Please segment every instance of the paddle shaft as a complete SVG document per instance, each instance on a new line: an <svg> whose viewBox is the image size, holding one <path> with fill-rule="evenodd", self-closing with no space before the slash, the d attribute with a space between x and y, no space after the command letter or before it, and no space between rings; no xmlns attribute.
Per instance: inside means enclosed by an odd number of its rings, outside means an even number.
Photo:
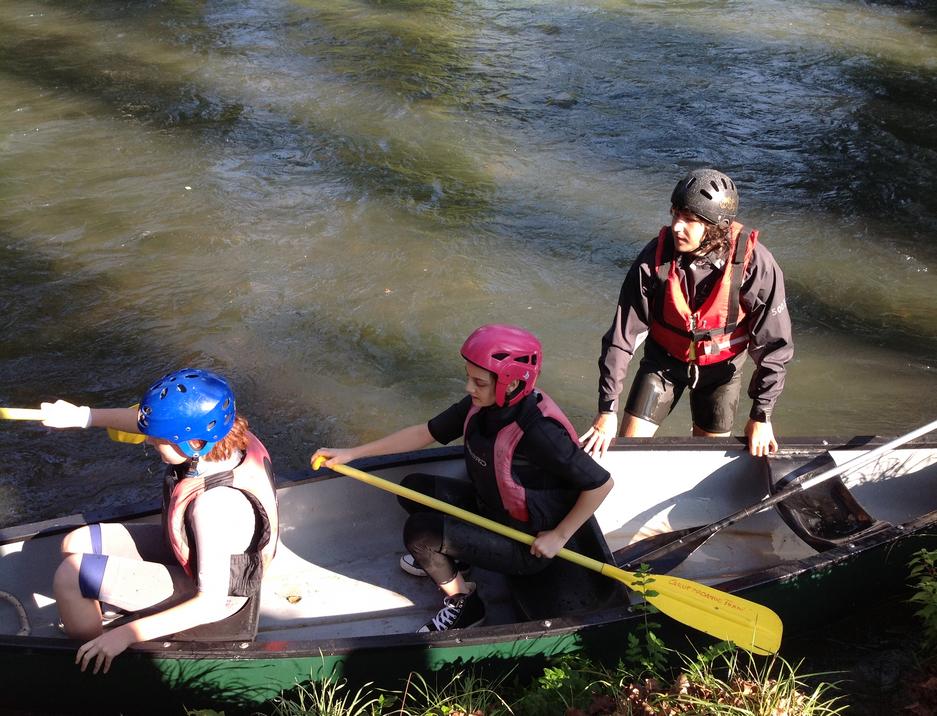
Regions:
<svg viewBox="0 0 937 716"><path fill-rule="evenodd" d="M0 407L0 419L15 420L43 420L43 415L42 410L38 409L10 408Z"/></svg>
<svg viewBox="0 0 937 716"><path fill-rule="evenodd" d="M530 545L536 540L534 536L425 494L373 475L342 464L328 468L362 482L405 498L497 533L514 540ZM557 556L594 571L601 572L606 563L588 557L562 547ZM324 460L320 458L313 466L315 470Z"/></svg>
<svg viewBox="0 0 937 716"><path fill-rule="evenodd" d="M0 407L0 419L15 420L28 420L41 421L45 417L41 409L10 408ZM146 440L146 436L138 433L124 431L114 428L108 427L107 430L109 436L112 441L131 444L140 444Z"/></svg>
<svg viewBox="0 0 937 716"><path fill-rule="evenodd" d="M683 545L699 541L741 520L765 510L795 495L803 492L821 483L860 467L920 436L937 429L937 421L933 421L891 441L808 479L805 475L780 491L756 504L739 511L720 520L632 559L632 563L637 560L648 562L673 551Z"/></svg>

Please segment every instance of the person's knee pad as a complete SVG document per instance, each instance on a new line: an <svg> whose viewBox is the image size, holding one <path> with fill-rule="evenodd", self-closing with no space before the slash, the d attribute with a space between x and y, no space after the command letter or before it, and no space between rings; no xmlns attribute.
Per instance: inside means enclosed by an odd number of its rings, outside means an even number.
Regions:
<svg viewBox="0 0 937 716"><path fill-rule="evenodd" d="M673 402L671 392L667 390L660 380L653 379L645 379L635 386L629 398L627 406L627 412L637 418L659 425L669 413Z"/></svg>

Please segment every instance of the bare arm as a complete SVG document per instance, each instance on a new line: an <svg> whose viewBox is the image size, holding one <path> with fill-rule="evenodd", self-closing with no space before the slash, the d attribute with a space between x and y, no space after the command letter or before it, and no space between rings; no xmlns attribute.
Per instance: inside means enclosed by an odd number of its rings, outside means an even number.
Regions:
<svg viewBox="0 0 937 716"><path fill-rule="evenodd" d="M614 483L611 477L599 487L582 491L571 509L555 528L538 534L530 549L532 555L550 558L554 557L584 523L590 518L612 489Z"/></svg>
<svg viewBox="0 0 937 716"><path fill-rule="evenodd" d="M328 458L324 464L327 468L336 464L343 464L359 458L390 453L397 453L420 449L429 446L435 441L428 428L427 423L410 426L378 439L352 448L343 449L324 447L318 449L311 458L313 462L319 457Z"/></svg>
<svg viewBox="0 0 937 716"><path fill-rule="evenodd" d="M41 407L43 416L42 421L47 427L62 428L80 427L78 428L95 427L112 428L127 432L137 432L137 411L136 407L128 408L90 408L86 406L78 406L64 400L58 400L54 403L42 402Z"/></svg>
<svg viewBox="0 0 937 716"><path fill-rule="evenodd" d="M135 433L139 431L137 420L138 410L134 407L129 408L95 408L91 410L91 419L90 426L98 427L111 428L127 432Z"/></svg>

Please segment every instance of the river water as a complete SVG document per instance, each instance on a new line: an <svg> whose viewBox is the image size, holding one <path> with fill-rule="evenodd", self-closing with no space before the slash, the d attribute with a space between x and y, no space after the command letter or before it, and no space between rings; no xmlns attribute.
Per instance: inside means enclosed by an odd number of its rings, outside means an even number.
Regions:
<svg viewBox="0 0 937 716"><path fill-rule="evenodd" d="M627 267L668 216L670 188L687 170L708 163L722 168L740 184L742 219L756 227L785 270L798 351L774 420L778 436L900 434L934 418L937 389L937 12L930 3L827 0L564 0L2 0L0 21L0 405L30 407L57 396L90 405L130 405L156 376L185 364L215 369L231 378L245 413L286 477L306 473L308 456L319 444L348 445L427 418L459 397L464 381L458 346L475 326L493 321L523 324L543 339L546 359L542 382L583 430L595 411L598 347ZM0 424L0 526L155 497L159 470L141 448L112 443L100 433L53 432L31 423ZM688 410L683 405L660 430L663 436L689 433Z"/></svg>

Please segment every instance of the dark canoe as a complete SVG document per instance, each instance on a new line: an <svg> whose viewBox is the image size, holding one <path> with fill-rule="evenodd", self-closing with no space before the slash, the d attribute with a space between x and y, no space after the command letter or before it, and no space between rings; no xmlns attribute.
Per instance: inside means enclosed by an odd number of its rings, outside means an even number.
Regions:
<svg viewBox="0 0 937 716"><path fill-rule="evenodd" d="M0 705L69 710L82 703L95 713L169 711L176 704L251 709L310 677L343 674L354 680L383 682L414 669L424 673L450 666L477 664L504 670L576 649L600 658L617 656L641 616L619 592L597 608L546 614L521 583L516 600L504 578L476 569L473 575L490 610L486 626L438 635L417 635L413 631L439 608L439 594L428 581L407 575L398 570L404 514L391 495L326 471L305 480L284 484L279 491L283 528L281 549L265 580L258 634L254 640L149 642L121 654L106 677L79 673L73 662L77 645L62 635L50 590L62 533L86 521L157 520L153 511L128 509L120 514L77 516L0 531ZM919 441L885 455L844 479L850 493L871 518L859 521L825 514L831 498L804 501L791 513L772 508L721 531L670 573L721 588L773 608L783 619L787 635L820 624L906 583L909 556L919 548L937 548L937 443ZM621 441L603 461L615 477L615 489L596 515L613 551L665 532L711 523L766 497L771 482L845 461L885 440L787 440L779 455L768 460L750 458L737 440L660 439ZM394 481L415 470L464 477L461 448L443 448L358 462L357 466ZM680 648L689 633L663 617L665 634L680 634L670 645ZM540 616L519 621L520 608ZM589 573L563 562L585 581Z"/></svg>

